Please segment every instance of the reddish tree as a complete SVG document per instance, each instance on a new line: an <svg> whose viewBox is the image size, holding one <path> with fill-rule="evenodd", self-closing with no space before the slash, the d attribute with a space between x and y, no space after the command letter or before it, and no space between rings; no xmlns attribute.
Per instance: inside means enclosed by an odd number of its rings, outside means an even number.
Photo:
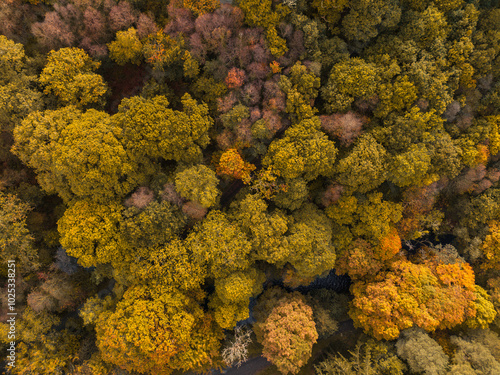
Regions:
<svg viewBox="0 0 500 375"><path fill-rule="evenodd" d="M229 112L235 105L238 101L236 94L232 91L229 94L221 98L217 98L217 108L219 112L224 113Z"/></svg>
<svg viewBox="0 0 500 375"><path fill-rule="evenodd" d="M145 186L140 186L142 187L137 188L135 192L131 196L125 200L124 204L127 208L132 206L139 209L143 209L147 206L152 202L154 198L154 194L152 190Z"/></svg>
<svg viewBox="0 0 500 375"><path fill-rule="evenodd" d="M65 23L56 11L46 13L44 21L35 23L32 26L32 32L41 44L50 49L56 49L72 45L75 38L68 24Z"/></svg>
<svg viewBox="0 0 500 375"><path fill-rule="evenodd" d="M152 18L145 14L141 13L137 21L137 27L136 25L137 33L137 34L141 39L153 34L157 33L159 29L158 27Z"/></svg>
<svg viewBox="0 0 500 375"><path fill-rule="evenodd" d="M137 12L133 10L129 2L125 1L121 1L120 3L112 7L109 14L110 27L113 32L131 27L136 21L138 17Z"/></svg>
<svg viewBox="0 0 500 375"><path fill-rule="evenodd" d="M83 17L83 21L85 29L85 35L95 42L99 41L99 40L105 36L106 32L106 20L104 15L93 7L88 7L84 12Z"/></svg>
<svg viewBox="0 0 500 375"><path fill-rule="evenodd" d="M262 117L262 113L260 109L258 107L254 107L250 109L250 121L253 123L260 119Z"/></svg>
<svg viewBox="0 0 500 375"><path fill-rule="evenodd" d="M165 200L175 205L180 206L185 202L175 188L175 185L172 183L167 183L163 186L163 190L160 193L160 197L164 200Z"/></svg>
<svg viewBox="0 0 500 375"><path fill-rule="evenodd" d="M248 65L249 75L250 79L265 79L267 75L271 72L271 69L269 65L264 62L266 60L257 61L259 60L257 60Z"/></svg>
<svg viewBox="0 0 500 375"><path fill-rule="evenodd" d="M279 371L283 374L291 373L295 375L311 356L313 344L317 341L318 337L311 307L306 303L304 297L297 293L290 295L286 295L278 301L265 321L260 328L263 333L263 356L277 366Z"/></svg>
<svg viewBox="0 0 500 375"><path fill-rule="evenodd" d="M229 70L229 71L225 81L226 84L229 89L233 89L241 87L245 83L246 77L245 71L242 70L234 67Z"/></svg>
<svg viewBox="0 0 500 375"><path fill-rule="evenodd" d="M238 141L243 146L248 147L252 144L253 138L251 128L252 124L250 120L248 119L244 119L237 125L236 130L236 134Z"/></svg>
<svg viewBox="0 0 500 375"><path fill-rule="evenodd" d="M235 141L235 137L233 133L228 129L224 129L216 138L217 143L220 149L225 150L234 147Z"/></svg>
<svg viewBox="0 0 500 375"><path fill-rule="evenodd" d="M402 221L401 219L397 225L398 231L402 238L411 238L414 232L420 229L420 223L428 213L432 210L438 196L442 189L447 185L447 179L443 179L421 188L416 187L408 189L403 193L403 198L402 202L404 207Z"/></svg>
<svg viewBox="0 0 500 375"><path fill-rule="evenodd" d="M350 111L344 114L337 114L320 116L322 129L329 134L339 139L344 146L348 146L352 144L360 134L361 136L363 124L367 122L368 119L354 112Z"/></svg>
<svg viewBox="0 0 500 375"><path fill-rule="evenodd" d="M176 36L180 33L187 35L191 34L194 30L194 19L192 13L188 9L176 6L175 2L171 1L169 5L167 9L168 9L169 21L165 27L164 31L172 36Z"/></svg>
<svg viewBox="0 0 500 375"><path fill-rule="evenodd" d="M208 210L197 202L189 201L182 206L182 212L188 216L189 217L196 220L201 220L206 214Z"/></svg>
<svg viewBox="0 0 500 375"><path fill-rule="evenodd" d="M321 200L321 204L325 207L326 207L338 201L339 200L344 189L345 188L341 185L337 184L330 184L322 195Z"/></svg>

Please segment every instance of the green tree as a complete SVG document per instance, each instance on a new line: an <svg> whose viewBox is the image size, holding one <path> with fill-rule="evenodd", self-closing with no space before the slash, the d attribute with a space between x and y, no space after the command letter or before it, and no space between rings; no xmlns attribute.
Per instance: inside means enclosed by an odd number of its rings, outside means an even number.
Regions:
<svg viewBox="0 0 500 375"><path fill-rule="evenodd" d="M233 131L239 123L243 120L249 118L250 116L249 108L241 104L237 104L239 105L234 106L231 110L221 116L221 119L223 126Z"/></svg>
<svg viewBox="0 0 500 375"><path fill-rule="evenodd" d="M263 166L272 166L277 175L289 179L302 177L307 181L313 180L319 176L332 176L333 172L333 165L337 152L334 142L330 141L326 135L320 131L321 124L319 118L313 117L314 118L304 120L288 129L285 133L283 138L273 141L269 146L268 151L263 161Z"/></svg>
<svg viewBox="0 0 500 375"><path fill-rule="evenodd" d="M398 358L394 351L393 345L389 343L371 339L365 342L359 339L354 351L349 351L350 357L346 358L340 354L329 354L326 360L319 363L315 368L318 375L356 375L360 374L373 375L403 375L407 369L406 365Z"/></svg>
<svg viewBox="0 0 500 375"><path fill-rule="evenodd" d="M91 105L102 105L104 102L104 96L107 91L107 86L102 77L94 72L100 65L100 63L92 60L82 49L76 48L62 48L56 51L51 51L48 56L47 63L39 77L39 82L45 87L44 92L47 94L52 94L62 103L66 105L71 104L81 107L85 107Z"/></svg>
<svg viewBox="0 0 500 375"><path fill-rule="evenodd" d="M335 167L335 171L337 174L337 181L345 187L346 193L353 192L365 193L377 187L386 180L387 168L386 169L387 157L387 153L384 147L380 144L368 133L359 137L355 143L351 151L343 158L339 160Z"/></svg>
<svg viewBox="0 0 500 375"><path fill-rule="evenodd" d="M311 3L312 7L316 9L319 16L324 18L328 23L334 25L340 20L342 12L349 4L349 0L313 0Z"/></svg>
<svg viewBox="0 0 500 375"><path fill-rule="evenodd" d="M342 33L350 40L366 42L378 35L379 31L397 26L401 17L401 10L397 1L385 0L370 1L362 0L349 1L349 12L342 20Z"/></svg>
<svg viewBox="0 0 500 375"><path fill-rule="evenodd" d="M125 147L138 156L144 156L155 159L161 157L167 160L190 162L198 161L201 157L203 148L207 146L209 142L208 132L214 122L208 114L208 107L204 104L199 104L186 93L182 98L183 111L179 111L170 109L168 100L163 96L157 96L149 100L136 96L122 101L117 114L113 116L113 122L123 129L123 139Z"/></svg>
<svg viewBox="0 0 500 375"><path fill-rule="evenodd" d="M217 198L220 193L217 187L219 181L214 171L202 164L193 166L177 173L175 177L175 185L176 189L183 198L194 201L200 204L205 208L209 208L216 204Z"/></svg>
<svg viewBox="0 0 500 375"><path fill-rule="evenodd" d="M396 343L397 352L398 356L407 362L412 372L416 373L420 373L428 375L443 375L447 373L449 359L439 344L435 341L421 328L415 327L402 331Z"/></svg>
<svg viewBox="0 0 500 375"><path fill-rule="evenodd" d="M327 111L331 113L348 110L356 98L367 99L374 95L376 91L378 82L378 74L377 69L373 64L365 62L363 59L355 57L339 62L332 67L327 84L323 86L321 90L322 96L326 103L325 106Z"/></svg>
<svg viewBox="0 0 500 375"><path fill-rule="evenodd" d="M409 12L409 20L404 27L404 32L405 37L415 40L421 47L425 48L429 47L438 40L442 42L446 39L449 31L449 27L446 21L445 15L435 7L431 5L422 12L421 13L413 12Z"/></svg>
<svg viewBox="0 0 500 375"><path fill-rule="evenodd" d="M313 117L314 113L318 110L313 108L313 104L316 97L317 97L320 86L320 78L299 62L298 62L290 69L290 77L282 75L279 82L280 87L287 96L286 108L286 112L290 114L295 121L299 122L305 119Z"/></svg>
<svg viewBox="0 0 500 375"><path fill-rule="evenodd" d="M134 28L130 28L126 31L118 31L116 35L116 40L108 44L110 56L117 64L122 65L129 63L140 65L142 58L142 52L143 46L137 34L137 30Z"/></svg>
<svg viewBox="0 0 500 375"><path fill-rule="evenodd" d="M499 355L500 340L497 334L488 329L482 329L480 330L473 330L468 332L464 335L456 336L452 336L450 340L453 345L457 348L452 359L452 365L450 370L450 374L457 373L460 369L463 373L492 375L500 371L500 362L498 361Z"/></svg>
<svg viewBox="0 0 500 375"><path fill-rule="evenodd" d="M330 289L312 289L307 295L308 304L313 308L313 316L318 334L319 338L325 338L335 333L338 329L338 322L344 321L349 319L347 312L348 310L349 297L343 294L339 294Z"/></svg>
<svg viewBox="0 0 500 375"><path fill-rule="evenodd" d="M30 233L26 224L26 216L30 209L28 205L19 200L16 196L4 193L0 191L0 256L4 265L9 260L16 260L16 267L19 271L24 272L36 269L38 265L38 254L33 242L34 238Z"/></svg>
<svg viewBox="0 0 500 375"><path fill-rule="evenodd" d="M250 262L249 256L251 249L251 244L241 229L229 220L225 214L219 211L211 210L207 216L188 236L186 240L186 245L192 252L196 261L208 268L208 275L216 279L222 278L237 270L243 270L249 266Z"/></svg>

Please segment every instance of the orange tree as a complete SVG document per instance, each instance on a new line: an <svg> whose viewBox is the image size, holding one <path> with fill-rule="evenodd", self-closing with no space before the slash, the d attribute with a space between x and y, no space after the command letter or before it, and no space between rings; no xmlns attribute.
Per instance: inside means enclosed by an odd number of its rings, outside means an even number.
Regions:
<svg viewBox="0 0 500 375"><path fill-rule="evenodd" d="M369 281L358 281L353 284L351 291L354 296L349 314L354 321L356 326L361 327L376 338L391 340L397 338L401 330L414 326L418 326L428 331L439 329L451 328L467 321L469 325L476 326L473 322L479 314L480 325L486 324L484 316L490 316L486 320L492 321L495 316L484 311L493 308L482 288L476 285L473 271L470 265L458 259L453 262L446 262L437 258L431 251L418 265L403 258L393 262L387 271L380 272Z"/></svg>

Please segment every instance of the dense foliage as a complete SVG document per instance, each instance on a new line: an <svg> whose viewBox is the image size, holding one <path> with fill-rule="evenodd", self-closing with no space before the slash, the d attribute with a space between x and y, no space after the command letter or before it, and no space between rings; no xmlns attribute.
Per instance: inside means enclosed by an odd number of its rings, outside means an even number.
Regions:
<svg viewBox="0 0 500 375"><path fill-rule="evenodd" d="M200 373L241 364L252 356L262 355L281 374L500 374L500 1L494 0L236 0L232 2L211 0L5 0L0 2L0 204L1 350L8 351L8 260L16 263L16 367L7 365L7 374L87 375ZM334 272L351 280L349 290L322 285ZM351 345L338 352L334 342L352 336Z"/></svg>

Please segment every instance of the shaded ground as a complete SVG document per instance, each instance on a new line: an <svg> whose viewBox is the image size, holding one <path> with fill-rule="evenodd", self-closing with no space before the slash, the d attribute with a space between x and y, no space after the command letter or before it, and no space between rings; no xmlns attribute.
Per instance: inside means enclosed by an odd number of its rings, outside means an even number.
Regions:
<svg viewBox="0 0 500 375"><path fill-rule="evenodd" d="M148 77L145 65L138 66L130 63L122 66L116 64L112 64L101 67L102 72L100 72L110 88L111 94L107 101L106 110L108 113L113 114L117 112L118 106L123 98L131 97L139 94L141 91Z"/></svg>

